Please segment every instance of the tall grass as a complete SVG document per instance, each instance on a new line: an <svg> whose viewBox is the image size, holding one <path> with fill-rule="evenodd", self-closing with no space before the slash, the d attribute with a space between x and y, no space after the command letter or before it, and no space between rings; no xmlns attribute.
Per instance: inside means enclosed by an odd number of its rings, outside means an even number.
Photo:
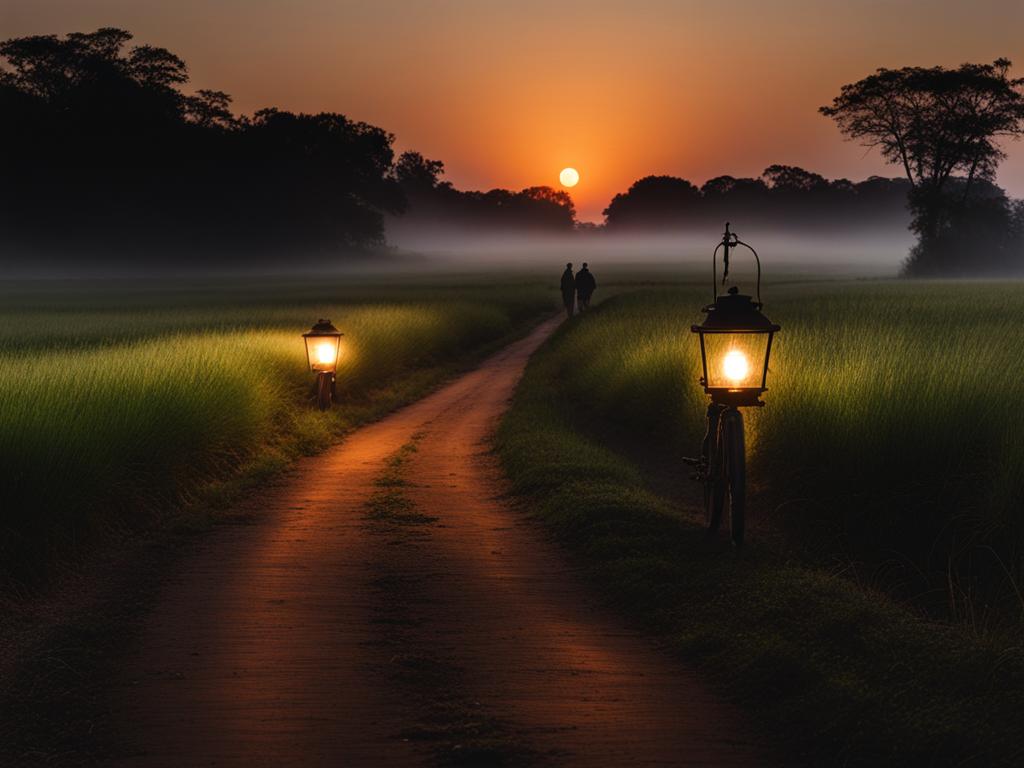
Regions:
<svg viewBox="0 0 1024 768"><path fill-rule="evenodd" d="M694 454L704 430L697 344L689 329L707 295L684 287L619 295L561 329L531 361L496 440L514 495L578 555L607 597L640 621L742 705L789 765L1019 765L1024 749L1020 727L1011 715L1024 707L1024 672L1018 606L1003 568L1020 539L1014 516L1020 497L1020 454L1007 441L1021 425L1013 409L1021 331L1014 321L1024 303L1024 286L857 283L769 287L767 313L783 325L763 410L747 409L752 460L748 476L758 489L749 507L765 525L749 533L745 549L736 552L725 537L707 537L695 512L699 488L688 498L679 490L688 472L678 457ZM878 587L897 588L893 559L948 597L949 616L983 631L963 631L964 624L940 622L885 595ZM901 595L927 604L929 596L913 593L905 575ZM855 571L867 584L846 578Z"/></svg>
<svg viewBox="0 0 1024 768"><path fill-rule="evenodd" d="M539 286L510 291L467 285L437 301L429 289L396 294L393 285L379 291L395 298L385 303L365 304L373 289L364 287L356 303L307 302L277 304L267 286L264 299L239 307L222 295L179 291L180 310L161 298L132 308L133 294L84 297L76 292L59 310L33 302L6 312L0 335L0 460L5 472L0 489L0 561L5 574L25 581L44 576L59 557L86 552L97 530L144 525L154 513L187 503L209 485L260 465L279 464L299 452L320 447L345 428L412 398L551 308L551 296ZM338 374L339 407L327 414L316 412L300 333L320 316L330 316L345 334Z"/></svg>
<svg viewBox="0 0 1024 768"><path fill-rule="evenodd" d="M765 291L767 315L784 327L774 347L765 409L747 409L749 477L755 491L751 509L786 532L785 542L825 560L839 558L865 579L985 629L988 623L1021 618L1020 586L1024 560L1021 513L1024 485L1024 414L1019 404L1024 393L1024 284L859 282L774 286ZM580 415L580 423L600 425L677 455L693 455L703 432L704 395L698 387L699 353L690 328L707 297L694 289L680 288L619 295L580 322L558 347L559 386Z"/></svg>

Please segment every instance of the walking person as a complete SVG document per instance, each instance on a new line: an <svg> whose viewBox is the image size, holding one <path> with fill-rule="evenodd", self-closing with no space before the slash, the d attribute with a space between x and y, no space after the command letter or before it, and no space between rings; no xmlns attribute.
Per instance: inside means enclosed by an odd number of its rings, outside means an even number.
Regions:
<svg viewBox="0 0 1024 768"><path fill-rule="evenodd" d="M589 271L587 263L583 263L581 270L576 274L575 283L579 310L580 314L589 309L590 300L597 285L593 274Z"/></svg>
<svg viewBox="0 0 1024 768"><path fill-rule="evenodd" d="M574 313L575 295L575 278L572 269L572 263L567 263L566 268L562 275L560 284L562 296L568 319L572 317Z"/></svg>

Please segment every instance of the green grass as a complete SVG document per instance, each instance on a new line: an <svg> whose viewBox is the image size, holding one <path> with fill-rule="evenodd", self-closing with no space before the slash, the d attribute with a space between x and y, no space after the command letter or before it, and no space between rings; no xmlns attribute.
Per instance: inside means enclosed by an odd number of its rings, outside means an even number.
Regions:
<svg viewBox="0 0 1024 768"><path fill-rule="evenodd" d="M775 286L766 291L768 315L784 327L774 348L765 409L747 409L747 434L754 510L786 534L784 543L818 559L841 561L865 581L915 600L937 616L965 621L977 632L1022 628L1024 607L1019 590L1024 574L1024 531L1019 512L1024 490L1024 414L1016 404L1024 397L1024 284L857 282ZM697 344L689 328L706 296L695 289L648 290L614 298L559 346L560 390L591 423L614 429L620 438L651 441L673 456L694 455L704 430Z"/></svg>
<svg viewBox="0 0 1024 768"><path fill-rule="evenodd" d="M239 481L275 470L299 454L321 449L345 430L418 397L457 370L518 333L553 307L553 292L533 281L509 290L462 278L449 285L357 281L322 285L249 280L243 286L227 281L195 287L179 282L158 287L128 283L116 287L4 284L5 309L0 315L0 457L6 478L0 489L0 559L3 575L28 584L47 577L56 562L87 557L98 533L148 525L161 516L228 498ZM300 332L325 315L345 333L338 375L340 405L325 415L316 410Z"/></svg>
<svg viewBox="0 0 1024 768"><path fill-rule="evenodd" d="M1022 388L1024 285L881 283L824 283L768 287L766 313L782 325L763 410L747 413L753 512L759 525L748 534L752 542L738 557L724 540L708 541L696 520L696 493L680 489L681 455L695 455L703 429L704 396L697 385L699 358L689 327L707 296L693 288L652 289L615 297L560 331L532 361L498 436L498 447L516 494L585 560L611 596L717 678L790 753L815 764L1018 764L1024 749L1015 714L1024 711L1024 657L1020 650L1020 605L1015 596L1020 553L1019 509L1024 456L1011 438L1023 426L1011 403Z"/></svg>

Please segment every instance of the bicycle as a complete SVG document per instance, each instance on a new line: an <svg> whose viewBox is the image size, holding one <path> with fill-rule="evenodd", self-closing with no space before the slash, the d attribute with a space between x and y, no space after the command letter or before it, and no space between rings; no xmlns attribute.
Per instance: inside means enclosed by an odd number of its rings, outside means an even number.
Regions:
<svg viewBox="0 0 1024 768"><path fill-rule="evenodd" d="M684 458L684 462L696 468L693 478L703 483L705 526L710 534L717 534L727 508L732 543L738 547L743 544L746 525L746 461L744 423L740 407L764 407L760 397L767 389L766 381L773 336L781 328L763 315L760 294L761 266L757 252L731 232L727 221L724 235L713 252L713 282L714 302L702 308L708 316L702 324L692 326L691 331L699 335L703 374L699 382L711 399L706 415L707 426L699 458ZM732 285L725 294L718 295L717 268L718 251L724 247L722 284L727 281L729 270L729 250L740 245L750 250L757 264L757 300L739 293L738 287ZM761 354L763 342L763 366L751 366L749 358Z"/></svg>

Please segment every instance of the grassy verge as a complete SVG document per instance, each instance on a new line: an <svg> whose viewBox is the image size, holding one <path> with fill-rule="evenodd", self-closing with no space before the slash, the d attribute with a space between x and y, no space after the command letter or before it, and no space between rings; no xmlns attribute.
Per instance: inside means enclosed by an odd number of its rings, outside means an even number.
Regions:
<svg viewBox="0 0 1024 768"><path fill-rule="evenodd" d="M464 281L454 287L389 283L328 287L251 283L242 295L234 285L105 288L101 293L68 289L57 295L3 288L13 296L0 326L0 460L6 471L0 493L0 578L27 586L46 582L56 568L88 561L98 535L127 534L172 515L176 524L203 524L204 512L301 454L317 451L348 429L413 400L459 370L519 334L552 308L552 296L540 283L507 290ZM315 411L300 333L321 316L331 317L346 334L338 374L340 405L326 415Z"/></svg>
<svg viewBox="0 0 1024 768"><path fill-rule="evenodd" d="M269 281L139 284L80 286L0 284L0 457L7 481L0 487L0 729L0 764L96 765L107 760L117 737L106 708L105 690L117 662L134 641L137 621L196 534L231 516L223 513L240 494L252 492L299 455L317 452L353 428L416 399L519 335L552 310L554 295L543 282L523 280L513 289L469 278L372 281L366 278L330 284ZM340 403L328 414L318 412L299 334L319 317L329 317L346 333L338 379Z"/></svg>
<svg viewBox="0 0 1024 768"><path fill-rule="evenodd" d="M753 503L794 553L826 563L839 561L860 579L921 607L937 618L963 623L979 634L1024 632L1024 529L1019 511L1024 492L1024 414L1009 404L1024 394L1024 381L1017 373L1024 364L1024 284L864 282L774 285L765 290L768 315L784 327L773 350L766 409L749 409L746 416ZM699 353L689 328L707 294L690 288L647 289L612 299L561 346L562 389L589 422L628 440L659 446L673 456L692 455L704 431L703 395L698 386Z"/></svg>
<svg viewBox="0 0 1024 768"><path fill-rule="evenodd" d="M822 566L825 559L764 535L738 557L724 541L711 541L678 500L656 493L658 465L631 459L638 439L678 456L684 444L696 445L702 412L687 351L689 314L678 310L697 303L677 290L670 295L621 296L561 331L533 358L496 441L515 494L590 566L594 577L614 600L669 641L680 654L708 671L788 753L811 765L1014 765L1024 758L1024 742L1016 717L1024 708L1024 654L1001 634L970 633L961 625L930 621L880 592ZM767 425L752 424L752 468L765 473L772 435ZM810 331L785 354L790 366L801 355L824 354L833 338L813 339ZM833 397L854 399L850 391L873 383L863 377L847 380ZM810 471L823 473L828 454L815 458L804 452ZM884 490L891 500L907 490L891 482ZM846 429L861 423L854 413L846 413ZM782 476L798 485L809 481L791 473ZM822 373L810 385L829 389ZM820 452L820 434L806 433ZM903 455L895 450L888 460L898 463ZM873 353L861 345L862 362ZM767 411L781 409L774 399ZM843 430L831 422L832 435Z"/></svg>

